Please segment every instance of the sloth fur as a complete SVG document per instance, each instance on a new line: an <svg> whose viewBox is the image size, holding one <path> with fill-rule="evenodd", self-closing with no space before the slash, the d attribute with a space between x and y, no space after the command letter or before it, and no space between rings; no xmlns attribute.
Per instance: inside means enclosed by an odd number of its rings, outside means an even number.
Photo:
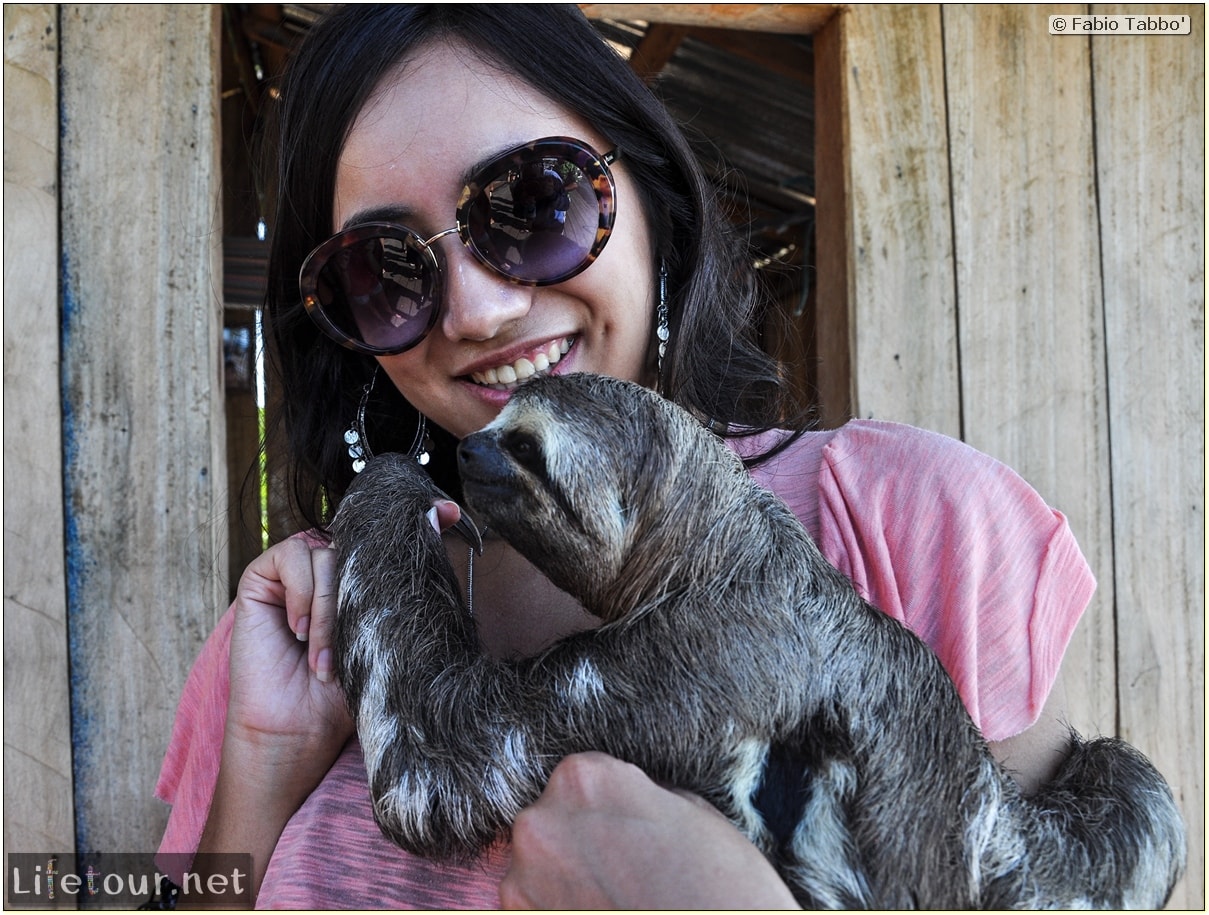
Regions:
<svg viewBox="0 0 1209 915"><path fill-rule="evenodd" d="M821 908L1155 908L1164 904L1185 867L1184 827L1166 782L1142 754L1118 739L1082 740L1072 732L1068 758L1053 780L1029 798L994 760L937 657L915 635L861 599L850 582L826 562L796 518L779 499L753 482L733 453L686 412L638 385L592 375L538 378L522 386L493 423L461 444L459 462L471 515L498 533L603 622L599 628L564 638L535 659L507 661L485 657L442 544L426 514L440 493L410 461L398 455L373 459L343 499L332 528L340 559L336 667L362 742L376 819L386 836L411 853L442 858L467 858L506 834L517 812L537 799L557 761L571 753L597 749L638 765L654 779L699 793L720 810L768 856L803 906Z"/></svg>

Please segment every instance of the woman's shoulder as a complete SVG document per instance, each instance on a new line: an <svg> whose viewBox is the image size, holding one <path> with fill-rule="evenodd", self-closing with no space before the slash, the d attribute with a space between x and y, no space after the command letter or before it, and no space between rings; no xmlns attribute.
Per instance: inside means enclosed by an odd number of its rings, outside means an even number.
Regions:
<svg viewBox="0 0 1209 915"><path fill-rule="evenodd" d="M818 485L822 502L831 512L897 532L909 542L932 539L929 533L944 530L978 537L979 542L990 544L1009 542L1027 534L1048 539L1066 521L1022 475L1001 460L951 436L905 424L871 420L854 420L837 430L820 450Z"/></svg>
<svg viewBox="0 0 1209 915"><path fill-rule="evenodd" d="M935 461L946 465L965 464L975 468L1005 465L967 443L944 433L894 421L866 419L854 419L835 430L827 444L830 461L851 460L881 464L889 456L911 457L914 466L926 466Z"/></svg>
<svg viewBox="0 0 1209 915"><path fill-rule="evenodd" d="M882 541L902 559L922 555L936 556L941 542L964 553L1051 542L1056 533L1069 534L1065 517L1047 503L1028 481L1002 461L948 435L900 423L875 420L853 420L836 429L803 433L751 472L756 479L786 500L823 546L845 541L846 553L859 552L858 543L867 550L873 540Z"/></svg>
<svg viewBox="0 0 1209 915"><path fill-rule="evenodd" d="M820 534L820 500L846 503L856 500L865 505L878 500L924 499L939 485L959 492L972 481L1002 475L1006 480L1019 479L1005 465L948 435L900 423L876 420L854 419L837 428L792 433L781 430L728 440L730 447L744 459L769 454L750 470L754 479L786 501L815 537Z"/></svg>

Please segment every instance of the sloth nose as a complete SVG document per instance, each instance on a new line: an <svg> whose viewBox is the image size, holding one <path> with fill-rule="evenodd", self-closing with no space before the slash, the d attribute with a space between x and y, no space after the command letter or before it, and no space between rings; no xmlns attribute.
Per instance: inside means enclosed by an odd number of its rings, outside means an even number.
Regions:
<svg viewBox="0 0 1209 915"><path fill-rule="evenodd" d="M464 482L490 483L499 481L509 476L509 463L493 436L479 432L466 437L457 448L459 472Z"/></svg>

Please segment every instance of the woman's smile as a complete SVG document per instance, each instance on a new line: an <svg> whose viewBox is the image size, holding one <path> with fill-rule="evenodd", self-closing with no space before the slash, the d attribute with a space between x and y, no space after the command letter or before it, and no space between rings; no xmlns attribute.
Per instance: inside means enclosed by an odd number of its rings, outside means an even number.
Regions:
<svg viewBox="0 0 1209 915"><path fill-rule="evenodd" d="M562 337L543 345L527 350L525 354L514 360L482 369L474 369L467 373L474 383L500 391L512 391L522 383L535 376L553 373L554 369L573 346L574 337Z"/></svg>

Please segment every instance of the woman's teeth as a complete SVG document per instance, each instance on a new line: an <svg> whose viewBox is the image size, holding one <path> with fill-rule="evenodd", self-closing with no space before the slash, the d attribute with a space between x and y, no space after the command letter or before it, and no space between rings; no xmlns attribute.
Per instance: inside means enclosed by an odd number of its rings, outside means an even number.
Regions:
<svg viewBox="0 0 1209 915"><path fill-rule="evenodd" d="M571 338L564 338L553 342L545 349L538 352L530 358L522 357L511 364L490 368L480 372L471 373L470 377L475 383L499 389L507 389L527 380L533 376L547 371L554 365L570 350Z"/></svg>

